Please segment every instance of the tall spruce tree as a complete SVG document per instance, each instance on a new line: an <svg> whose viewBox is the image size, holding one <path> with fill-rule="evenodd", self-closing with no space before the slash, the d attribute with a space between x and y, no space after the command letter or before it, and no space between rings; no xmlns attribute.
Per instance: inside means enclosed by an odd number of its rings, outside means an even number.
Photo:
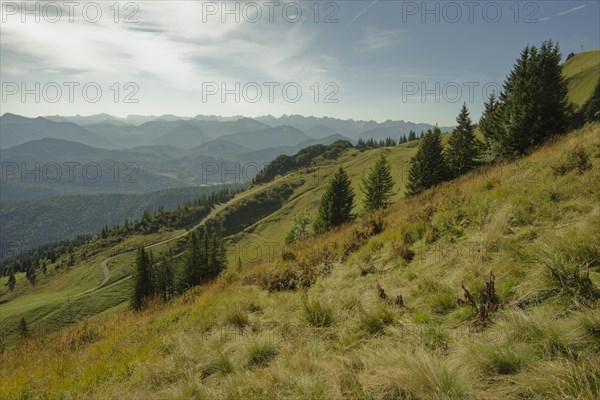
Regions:
<svg viewBox="0 0 600 400"><path fill-rule="evenodd" d="M501 143L501 106L502 104L494 92L493 91L484 106L484 110L479 122L479 128L485 139L485 145L490 156L492 158L496 155L501 153L501 151L498 147Z"/></svg>
<svg viewBox="0 0 600 400"><path fill-rule="evenodd" d="M438 184L442 182L448 178L448 168L441 139L441 130L436 126L433 130L429 129L424 135L420 143L416 154L411 163L406 191L406 195L414 195L419 193L426 189Z"/></svg>
<svg viewBox="0 0 600 400"><path fill-rule="evenodd" d="M320 233L349 221L352 219L352 209L354 205L354 192L351 186L351 182L341 165L329 183L322 197L317 218L315 222L314 229L315 233Z"/></svg>
<svg viewBox="0 0 600 400"><path fill-rule="evenodd" d="M9 289L9 291L13 291L15 287L16 283L16 279L14 273L11 272L11 273L8 280L7 285Z"/></svg>
<svg viewBox="0 0 600 400"><path fill-rule="evenodd" d="M475 167L477 163L478 153L479 146L474 135L474 128L465 102L456 120L457 124L449 140L446 156L450 172L453 177L459 176L467 172Z"/></svg>
<svg viewBox="0 0 600 400"><path fill-rule="evenodd" d="M201 243L200 236L197 231L193 231L188 235L188 239L186 245L186 262L182 277L181 288L185 290L200 284L202 281L202 267L204 263L205 256L204 255L204 247Z"/></svg>
<svg viewBox="0 0 600 400"><path fill-rule="evenodd" d="M173 259L172 251L170 248L168 255L163 255L158 263L155 280L156 293L162 297L165 302L173 297L175 293Z"/></svg>
<svg viewBox="0 0 600 400"><path fill-rule="evenodd" d="M505 81L497 104L492 107L491 100L486 106L487 114L481 117L486 126L482 129L488 144L488 149L495 158L510 158L524 154L532 147L540 144L551 135L562 133L567 129L569 109L566 80L562 74L559 46L551 41L544 41L539 49L534 46L528 46L523 50Z"/></svg>
<svg viewBox="0 0 600 400"><path fill-rule="evenodd" d="M132 306L135 310L139 310L143 307L145 299L154 295L154 287L152 273L152 257L151 253L147 253L141 245L137 253L136 270L133 296L132 301Z"/></svg>
<svg viewBox="0 0 600 400"><path fill-rule="evenodd" d="M393 190L394 182L391 173L390 165L388 160L382 152L380 156L375 162L374 166L363 176L361 184L361 189L363 196L363 207L366 212L371 212L388 206L390 198L393 194Z"/></svg>
<svg viewBox="0 0 600 400"><path fill-rule="evenodd" d="M214 230L209 239L207 237L207 243L210 239L209 247L209 254L208 262L206 270L205 279L213 279L217 277L221 271L225 268L226 264L226 256L225 249L223 241L219 240L218 235Z"/></svg>
<svg viewBox="0 0 600 400"><path fill-rule="evenodd" d="M209 233L205 225L200 232L193 231L189 236L186 247L186 256L187 258L180 284L181 290L185 290L204 283L211 279L213 279L226 267L226 256L224 242L219 239L218 235L214 230Z"/></svg>

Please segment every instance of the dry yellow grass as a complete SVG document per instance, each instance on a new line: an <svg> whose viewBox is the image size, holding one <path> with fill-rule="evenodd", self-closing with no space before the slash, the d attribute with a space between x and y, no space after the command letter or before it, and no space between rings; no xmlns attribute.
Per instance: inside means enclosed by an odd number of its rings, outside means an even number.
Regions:
<svg viewBox="0 0 600 400"><path fill-rule="evenodd" d="M359 240L360 234L369 224L369 217L289 248L297 261L283 261L280 255L248 265L241 273L232 269L210 285L196 289L167 305L156 304L143 313L125 312L94 318L46 337L34 337L0 356L0 394L5 399L33 398L330 399L361 399L596 398L600 395L598 334L600 327L598 312L600 208L600 126L596 123L554 141L521 160L475 172L410 199L395 203L384 216L384 231ZM316 266L317 278L305 291L268 292L253 283L275 270L298 269L301 262ZM492 270L500 305L487 322L475 322L471 306L457 303L454 297L463 296L462 283L477 298ZM588 153L592 168L557 176L552 167L565 162L570 150L579 145ZM588 263L592 287L580 276L563 288L554 280L547 266L570 273L581 263ZM416 253L412 261L399 257L397 243L403 243ZM325 312L327 323L316 323L306 312ZM405 306L397 307L392 300L402 294ZM389 301L379 298L377 283L384 289ZM306 311L307 297L313 304L314 311Z"/></svg>

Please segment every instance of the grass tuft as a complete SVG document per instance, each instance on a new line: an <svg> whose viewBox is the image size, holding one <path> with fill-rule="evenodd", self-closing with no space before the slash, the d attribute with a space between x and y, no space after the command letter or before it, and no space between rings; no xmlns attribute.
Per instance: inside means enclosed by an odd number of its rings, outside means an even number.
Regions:
<svg viewBox="0 0 600 400"><path fill-rule="evenodd" d="M333 325L334 321L334 312L332 307L321 302L315 299L305 299L303 304L304 308L304 316L307 321L311 326L316 327L327 327Z"/></svg>
<svg viewBox="0 0 600 400"><path fill-rule="evenodd" d="M278 350L273 342L265 340L260 340L253 343L248 347L247 351L248 355L247 357L249 366L264 366L268 365L271 360L278 354Z"/></svg>

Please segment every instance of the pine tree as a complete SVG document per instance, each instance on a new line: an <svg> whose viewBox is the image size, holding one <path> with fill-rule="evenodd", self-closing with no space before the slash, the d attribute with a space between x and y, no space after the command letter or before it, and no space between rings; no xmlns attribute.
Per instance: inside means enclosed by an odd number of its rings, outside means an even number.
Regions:
<svg viewBox="0 0 600 400"><path fill-rule="evenodd" d="M453 177L459 176L467 172L475 167L477 163L478 153L478 146L474 134L474 128L465 102L457 118L457 125L452 134L449 140L446 156L450 172Z"/></svg>
<svg viewBox="0 0 600 400"><path fill-rule="evenodd" d="M311 233L309 230L312 220L310 213L306 210L302 210L296 214L295 214L292 228L286 237L285 242L287 244L291 244L304 239L310 237Z"/></svg>
<svg viewBox="0 0 600 400"><path fill-rule="evenodd" d="M406 191L406 195L414 195L419 193L426 189L436 185L442 182L448 178L448 169L441 140L441 130L436 126L433 131L429 129L419 144L417 153L411 163Z"/></svg>
<svg viewBox="0 0 600 400"><path fill-rule="evenodd" d="M363 176L362 181L361 189L363 196L363 207L366 212L371 212L382 208L386 208L389 204L389 200L393 193L394 182L391 173L389 162L382 151L380 156L375 162L374 166Z"/></svg>
<svg viewBox="0 0 600 400"><path fill-rule="evenodd" d="M320 233L349 221L352 219L352 209L354 205L354 192L351 186L351 183L344 169L341 166L329 183L322 197L317 218L315 222L314 229L315 233Z"/></svg>
<svg viewBox="0 0 600 400"><path fill-rule="evenodd" d="M217 277L221 271L225 268L226 264L226 256L225 251L224 244L218 237L217 233L213 231L210 237L209 254L209 259L207 264L207 268L205 276L205 279L213 279ZM209 240L207 237L207 242Z"/></svg>
<svg viewBox="0 0 600 400"><path fill-rule="evenodd" d="M174 294L174 271L172 263L173 258L172 251L173 250L169 250L169 255L163 255L159 261L155 277L155 283L156 293L161 296L164 302L172 298Z"/></svg>
<svg viewBox="0 0 600 400"><path fill-rule="evenodd" d="M484 105L485 107L479 122L479 128L485 139L485 144L492 157L496 154L500 154L500 149L497 148L501 142L501 103L495 93L493 91L488 100Z"/></svg>
<svg viewBox="0 0 600 400"><path fill-rule="evenodd" d="M411 130L409 133L408 137L408 141L413 141L417 139L416 134L415 132Z"/></svg>
<svg viewBox="0 0 600 400"><path fill-rule="evenodd" d="M152 273L152 257L151 253L146 253L145 249L141 246L139 247L136 263L136 270L133 296L132 301L132 306L135 310L139 310L143 307L145 299L154 295L155 294Z"/></svg>
<svg viewBox="0 0 600 400"><path fill-rule="evenodd" d="M188 236L186 247L186 252L187 258L183 276L182 289L187 289L200 284L202 280L202 267L204 259L203 252L203 246L201 246L199 232L193 231Z"/></svg>
<svg viewBox="0 0 600 400"><path fill-rule="evenodd" d="M32 286L35 286L37 275L36 268L32 265L30 260L27 261L26 272L26 277Z"/></svg>
<svg viewBox="0 0 600 400"><path fill-rule="evenodd" d="M551 135L564 132L567 128L569 109L566 81L562 73L560 51L558 45L550 41L544 41L539 49L534 46L528 46L523 50L505 81L498 105L486 104L486 113L481 120L487 123L483 130L489 150L495 158L510 158L524 154L532 147L540 144Z"/></svg>
<svg viewBox="0 0 600 400"><path fill-rule="evenodd" d="M16 279L14 275L14 273L11 273L9 277L7 285L9 289L9 291L13 291L15 287L16 283Z"/></svg>

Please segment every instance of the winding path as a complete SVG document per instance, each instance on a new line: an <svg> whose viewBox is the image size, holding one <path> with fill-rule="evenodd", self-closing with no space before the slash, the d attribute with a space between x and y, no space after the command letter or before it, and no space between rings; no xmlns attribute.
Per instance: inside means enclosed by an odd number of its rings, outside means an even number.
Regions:
<svg viewBox="0 0 600 400"><path fill-rule="evenodd" d="M215 206L208 215L201 219L196 225L176 236L145 246L145 250L162 245L186 236L191 232L197 229L210 219L220 212L229 205L237 202L254 193L250 191L245 191L226 202ZM100 284L79 294L77 297L91 293L103 287L110 280L110 272L108 266L108 262L119 256L136 250L135 248L131 248L107 258L100 262L100 267L103 277L103 278ZM282 179L290 176L286 175L278 178L260 187L263 189L271 186L277 183ZM129 275L125 278L128 278L132 275Z"/></svg>
<svg viewBox="0 0 600 400"><path fill-rule="evenodd" d="M235 198L223 204L218 205L206 216L199 222L191 228L173 237L145 246L145 250L162 245L186 236L192 231L197 229L209 219L213 217L225 207L231 201L235 199ZM136 250L134 247L109 257L100 262L100 266L103 278L100 284L92 288L85 291L77 296L80 296L91 293L103 287L110 279L110 272L108 266L108 262L119 256Z"/></svg>

